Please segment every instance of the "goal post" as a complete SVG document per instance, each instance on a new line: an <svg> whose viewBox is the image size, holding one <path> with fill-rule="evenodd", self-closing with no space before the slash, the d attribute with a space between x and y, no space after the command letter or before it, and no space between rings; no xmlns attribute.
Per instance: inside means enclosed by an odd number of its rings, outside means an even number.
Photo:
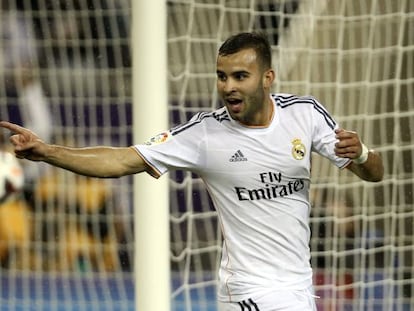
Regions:
<svg viewBox="0 0 414 311"><path fill-rule="evenodd" d="M132 89L134 141L143 142L156 134L168 129L167 46L166 23L167 13L165 0L154 0L150 1L132 1L132 25L131 42L133 54ZM136 310L171 310L170 295L169 224L168 175L155 180L149 175L135 176L134 193L135 256Z"/></svg>

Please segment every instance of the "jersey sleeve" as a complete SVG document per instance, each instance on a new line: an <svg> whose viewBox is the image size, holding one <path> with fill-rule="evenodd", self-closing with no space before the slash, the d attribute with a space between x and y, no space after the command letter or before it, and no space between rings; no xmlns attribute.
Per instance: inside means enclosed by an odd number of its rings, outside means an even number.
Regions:
<svg viewBox="0 0 414 311"><path fill-rule="evenodd" d="M143 144L134 145L134 147L150 168L149 174L157 178L171 169L187 169L193 172L202 160L201 146L203 139L203 127L199 124L195 124L192 121L196 116L192 120L180 126L159 134L151 138Z"/></svg>
<svg viewBox="0 0 414 311"><path fill-rule="evenodd" d="M322 104L315 100L313 112L313 120L314 120L312 148L314 151L322 156L327 158L335 165L340 168L344 168L349 164L351 160L346 158L342 158L335 155L334 148L337 141L335 131L339 127L334 119L325 108Z"/></svg>

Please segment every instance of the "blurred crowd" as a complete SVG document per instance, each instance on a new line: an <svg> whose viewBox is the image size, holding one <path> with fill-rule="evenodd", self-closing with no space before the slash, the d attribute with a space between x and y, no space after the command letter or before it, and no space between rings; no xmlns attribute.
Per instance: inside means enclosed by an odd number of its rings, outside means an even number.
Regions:
<svg viewBox="0 0 414 311"><path fill-rule="evenodd" d="M102 91L96 90L86 95L79 89L67 87L75 80L89 79L82 73L75 77L70 75L67 69L89 68L95 72L116 72L130 66L128 20L123 14L128 3L124 1L113 2L104 0L66 1L55 0L37 1L18 1L1 1L0 16L0 66L2 70L0 76L0 118L23 125L31 129L46 141L59 142L70 140L74 144L81 144L73 133L78 124L69 120L85 117L67 114L68 121L61 117L63 105L55 102L85 102L98 103L103 100ZM131 269L132 243L132 227L128 198L121 198L110 181L91 179L51 168L43 164L17 160L11 153L7 132L1 131L0 139L0 268L16 269L67 271L87 269L101 271L119 271ZM101 12L98 16L87 12Z"/></svg>

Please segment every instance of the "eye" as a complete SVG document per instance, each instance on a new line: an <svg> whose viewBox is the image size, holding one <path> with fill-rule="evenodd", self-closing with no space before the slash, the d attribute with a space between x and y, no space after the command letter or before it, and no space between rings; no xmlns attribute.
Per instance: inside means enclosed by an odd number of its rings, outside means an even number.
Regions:
<svg viewBox="0 0 414 311"><path fill-rule="evenodd" d="M226 81L227 78L225 74L221 72L217 72L217 79L220 81Z"/></svg>
<svg viewBox="0 0 414 311"><path fill-rule="evenodd" d="M235 79L241 81L247 78L248 76L249 75L245 72L239 72L235 74Z"/></svg>

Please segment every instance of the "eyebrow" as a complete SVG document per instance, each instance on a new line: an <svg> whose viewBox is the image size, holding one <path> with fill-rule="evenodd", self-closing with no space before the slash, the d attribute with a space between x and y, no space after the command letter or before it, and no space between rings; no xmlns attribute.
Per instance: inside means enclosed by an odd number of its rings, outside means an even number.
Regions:
<svg viewBox="0 0 414 311"><path fill-rule="evenodd" d="M250 72L246 70L236 70L238 71L231 72L230 75L245 74L250 74ZM224 71L218 70L216 72L217 74L222 73L227 75Z"/></svg>

